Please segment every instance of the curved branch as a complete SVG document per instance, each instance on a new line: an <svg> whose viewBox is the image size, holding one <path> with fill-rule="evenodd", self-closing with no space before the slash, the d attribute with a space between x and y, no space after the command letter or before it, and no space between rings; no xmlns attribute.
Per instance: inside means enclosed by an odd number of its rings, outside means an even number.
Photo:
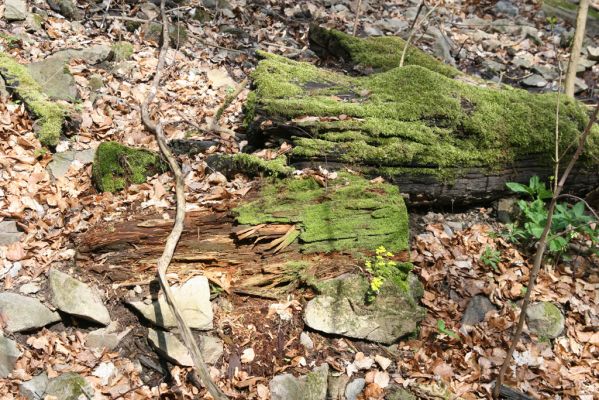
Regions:
<svg viewBox="0 0 599 400"><path fill-rule="evenodd" d="M144 126L155 135L159 147L175 176L176 184L176 214L174 226L167 238L164 250L157 263L159 281L170 309L175 317L184 342L191 355L195 369L200 379L215 400L225 400L228 398L212 380L202 355L191 331L184 319L174 298L166 277L167 270L184 227L185 209L184 179L181 169L167 144L163 131L163 122L156 123L150 118L149 105L156 95L161 78L169 45L168 20L165 10L165 0L161 0L162 30L162 44L157 67L150 91L141 106L141 115Z"/></svg>

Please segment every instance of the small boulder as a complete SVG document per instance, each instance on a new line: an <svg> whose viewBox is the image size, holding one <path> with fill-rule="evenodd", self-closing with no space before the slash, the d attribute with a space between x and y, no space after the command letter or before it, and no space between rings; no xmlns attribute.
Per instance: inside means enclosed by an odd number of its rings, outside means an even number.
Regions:
<svg viewBox="0 0 599 400"><path fill-rule="evenodd" d="M495 4L494 9L496 13L510 16L514 17L518 15L519 11L518 7L514 5L511 1L501 0Z"/></svg>
<svg viewBox="0 0 599 400"><path fill-rule="evenodd" d="M296 377L290 374L283 374L275 376L271 381L269 385L271 396L271 400L325 400L327 394L328 364L325 363L320 366L313 369L313 371L304 376Z"/></svg>
<svg viewBox="0 0 599 400"><path fill-rule="evenodd" d="M118 330L118 322L112 322L105 328L98 329L88 333L85 340L85 345L90 348L100 350L106 349L113 350L117 347L119 343L131 330L131 327L119 333Z"/></svg>
<svg viewBox="0 0 599 400"><path fill-rule="evenodd" d="M156 350L160 355L170 362L182 366L193 366L193 360L186 346L172 333L157 330L149 329L148 334L148 338L149 342ZM198 344L202 355L206 363L211 365L216 363L220 358L224 351L223 341L218 338L211 336L201 336Z"/></svg>
<svg viewBox="0 0 599 400"><path fill-rule="evenodd" d="M309 301L304 310L304 322L313 329L327 333L388 344L392 343L401 337L415 331L418 323L424 318L425 312L417 303L423 292L422 286L416 277L410 273L404 287L387 280L382 287L379 293L371 304L365 304L366 293L369 287L369 281L364 277L353 275L325 282L319 286L321 294Z"/></svg>
<svg viewBox="0 0 599 400"><path fill-rule="evenodd" d="M180 308L182 314L189 327L195 329L208 330L213 328L213 314L212 305L210 301L210 291L207 278L203 276L197 276L190 279L181 286L172 287L172 291L176 302ZM142 301L129 303L147 319L156 325L168 329L177 327L177 322L163 294L161 294L158 299L149 304L143 303Z"/></svg>
<svg viewBox="0 0 599 400"><path fill-rule="evenodd" d="M50 324L58 321L61 319L58 313L52 311L44 305L37 299L8 292L0 293L0 311L4 324L4 329L9 332L19 332L33 330Z"/></svg>
<svg viewBox="0 0 599 400"><path fill-rule="evenodd" d="M542 88L546 86L548 82L540 75L536 74L534 74L522 80L522 84L528 87L533 87Z"/></svg>
<svg viewBox="0 0 599 400"><path fill-rule="evenodd" d="M93 162L95 156L96 148L91 148L86 150L76 151L68 151L59 153L55 153L52 157L52 161L47 166L54 178L64 177L70 167L76 160L82 164L88 164Z"/></svg>
<svg viewBox="0 0 599 400"><path fill-rule="evenodd" d="M66 313L104 325L110 324L110 316L108 311L98 293L86 284L66 274L55 269L52 269L49 274L49 280L50 286L53 296L53 304L60 310Z"/></svg>
<svg viewBox="0 0 599 400"><path fill-rule="evenodd" d="M23 396L30 400L36 400L43 399L45 395L49 379L45 371L44 372L25 382L24 382L19 385L19 393Z"/></svg>
<svg viewBox="0 0 599 400"><path fill-rule="evenodd" d="M476 325L484 321L487 313L488 312L497 310L496 306L486 297L482 295L476 295L470 299L470 300L462 317L461 325Z"/></svg>
<svg viewBox="0 0 599 400"><path fill-rule="evenodd" d="M21 353L17 347L17 343L12 340L0 335L0 378L6 378L12 372Z"/></svg>
<svg viewBox="0 0 599 400"><path fill-rule="evenodd" d="M83 17L83 13L77 7L77 6L73 0L47 0L48 4L52 10L60 14L66 18L70 20L81 20Z"/></svg>
<svg viewBox="0 0 599 400"><path fill-rule="evenodd" d="M16 21L25 20L28 14L27 11L27 4L26 0L5 0L4 7L4 18L8 21Z"/></svg>
<svg viewBox="0 0 599 400"><path fill-rule="evenodd" d="M357 400L359 395L361 394L365 387L366 383L365 379L361 378L357 378L352 381L346 386L345 393L346 400Z"/></svg>
<svg viewBox="0 0 599 400"><path fill-rule="evenodd" d="M80 398L87 399L94 398L94 391L90 384L83 377L76 373L65 373L57 377L50 380L46 388L45 396L54 396L54 398L62 400L79 400Z"/></svg>
<svg viewBox="0 0 599 400"><path fill-rule="evenodd" d="M23 234L18 230L17 226L16 221L0 221L0 246L5 246L15 242L19 241Z"/></svg>
<svg viewBox="0 0 599 400"><path fill-rule="evenodd" d="M565 319L560 309L551 302L539 302L529 306L526 311L526 320L529 331L538 336L552 339L560 336L564 329L565 323Z"/></svg>
<svg viewBox="0 0 599 400"><path fill-rule="evenodd" d="M514 221L518 214L519 209L517 205L518 199L515 197L509 197L507 198L503 198L498 200L496 204L496 216L499 221L506 224Z"/></svg>

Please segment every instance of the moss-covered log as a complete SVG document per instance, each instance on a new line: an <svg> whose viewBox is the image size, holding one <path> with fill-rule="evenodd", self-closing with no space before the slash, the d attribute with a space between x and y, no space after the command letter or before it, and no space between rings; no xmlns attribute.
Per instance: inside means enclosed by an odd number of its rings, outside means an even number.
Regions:
<svg viewBox="0 0 599 400"><path fill-rule="evenodd" d="M44 93L41 87L32 77L25 66L19 63L6 53L0 52L0 74L14 93L22 100L37 120L37 135L40 141L43 145L52 147L57 145L60 137L65 120L69 115L71 111L67 106L50 100L48 96Z"/></svg>
<svg viewBox="0 0 599 400"><path fill-rule="evenodd" d="M557 94L535 94L469 77L414 48L408 50L404 67L397 67L405 43L400 39L391 37L358 39L339 32L317 29L310 35L313 46L319 53L332 55L372 73L366 76L351 76L266 53L253 75L254 88L248 98L246 119L253 145L260 146L268 141L291 140L293 147L289 160L296 165L327 164L331 167L349 165L372 175L382 175L399 184L402 192L410 194L410 202L417 204L440 203L466 204L489 201L505 193L505 181L526 181L534 174L546 177L551 174L555 142L555 108L560 99L559 148L571 152L588 120L585 106ZM589 189L598 184L599 131L596 127L589 141L578 171L570 182L574 189ZM562 157L562 165L567 159L567 154Z"/></svg>
<svg viewBox="0 0 599 400"><path fill-rule="evenodd" d="M131 184L140 184L145 182L147 177L159 173L165 172L168 168L166 163L162 160L158 154L144 149L137 149L128 147L115 142L104 142L98 146L95 157L92 169L92 176L95 185L99 191L115 192L121 190Z"/></svg>

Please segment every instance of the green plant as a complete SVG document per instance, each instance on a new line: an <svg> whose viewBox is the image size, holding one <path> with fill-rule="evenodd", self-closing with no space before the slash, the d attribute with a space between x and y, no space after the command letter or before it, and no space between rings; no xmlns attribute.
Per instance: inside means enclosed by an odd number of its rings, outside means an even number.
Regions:
<svg viewBox="0 0 599 400"><path fill-rule="evenodd" d="M459 335L454 331L450 329L446 328L445 320L439 319L437 321L437 328L439 332L448 336L455 339L460 339Z"/></svg>
<svg viewBox="0 0 599 400"><path fill-rule="evenodd" d="M528 196L530 200L519 200L517 204L521 212L519 220L514 224L508 224L508 230L503 236L508 240L515 242L531 242L539 240L547 221L548 212L545 200L551 197L552 193L540 182L539 177L535 176L530 179L529 186L512 182L506 184L508 188L514 192ZM556 203L555 210L548 239L548 251L555 254L564 252L572 240L582 235L587 237L594 243L599 242L599 235L592 223L597 221L585 213L585 204L582 200L572 205L565 202Z"/></svg>
<svg viewBox="0 0 599 400"><path fill-rule="evenodd" d="M405 284L405 280L408 273L411 269L411 263L399 263L391 259L394 255L383 246L379 246L375 251L375 257L371 260L367 260L365 263L366 270L370 273L370 284L366 296L366 302L369 303L373 302L384 284L389 280L390 280L397 284Z"/></svg>
<svg viewBox="0 0 599 400"><path fill-rule="evenodd" d="M498 267L498 264L501 260L501 253L497 250L494 249L487 245L480 258L481 261L484 265L492 267L496 271Z"/></svg>

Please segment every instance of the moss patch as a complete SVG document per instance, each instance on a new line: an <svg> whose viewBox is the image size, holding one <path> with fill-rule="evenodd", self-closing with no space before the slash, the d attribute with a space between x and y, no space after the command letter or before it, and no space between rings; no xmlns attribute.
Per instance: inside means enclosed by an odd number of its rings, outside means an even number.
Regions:
<svg viewBox="0 0 599 400"><path fill-rule="evenodd" d="M38 120L37 122L39 126L37 133L39 139L42 144L48 146L56 146L59 140L65 118L69 110L67 107L55 102L51 101L47 95L43 92L41 87L31 76L24 65L20 64L6 53L0 52L0 73L4 78L9 86L13 87L13 91L22 99L28 108Z"/></svg>
<svg viewBox="0 0 599 400"><path fill-rule="evenodd" d="M300 230L299 241L303 252L324 252L344 250L362 250L371 251L381 244L391 251L400 251L408 248L408 220L406 208L402 197L397 187L388 184L372 183L363 178L340 172L339 178L328 182L328 187L324 188L311 178L289 178L263 186L258 200L238 207L234 211L240 224L255 225L263 223L296 223Z"/></svg>
<svg viewBox="0 0 599 400"><path fill-rule="evenodd" d="M277 124L299 127L298 131L307 133L292 138L294 146L291 159L324 159L368 166L381 174L400 168L420 168L420 172L441 176L446 168L482 167L491 170L530 155L540 155L550 163L554 149L555 109L558 99L555 94L532 94L522 90L504 87L481 86L455 79L419 65L410 65L363 77L351 77L315 67L307 63L296 62L279 56L261 53L264 59L253 74L255 89L249 109L257 116L252 126L259 125L261 115ZM564 149L576 142L588 119L585 107L561 95L560 148ZM599 127L595 126L584 155L586 161L599 157ZM362 40L364 46L369 40Z"/></svg>
<svg viewBox="0 0 599 400"><path fill-rule="evenodd" d="M132 56L134 52L134 48L132 44L125 41L121 41L114 44L111 48L112 59L117 62L126 60Z"/></svg>
<svg viewBox="0 0 599 400"><path fill-rule="evenodd" d="M165 172L168 168L165 162L162 161L158 154L152 152L147 150L130 148L115 142L107 142L100 144L97 150L92 170L93 180L99 191L115 192L123 189L130 184L140 184L145 182L147 177L159 173Z"/></svg>
<svg viewBox="0 0 599 400"><path fill-rule="evenodd" d="M265 160L254 155L243 153L238 153L233 155L219 155L210 156L207 160L209 166L223 173L228 176L232 176L238 173L242 173L248 176L269 176L282 177L290 175L295 169L288 166L286 157L282 155L272 160Z"/></svg>

